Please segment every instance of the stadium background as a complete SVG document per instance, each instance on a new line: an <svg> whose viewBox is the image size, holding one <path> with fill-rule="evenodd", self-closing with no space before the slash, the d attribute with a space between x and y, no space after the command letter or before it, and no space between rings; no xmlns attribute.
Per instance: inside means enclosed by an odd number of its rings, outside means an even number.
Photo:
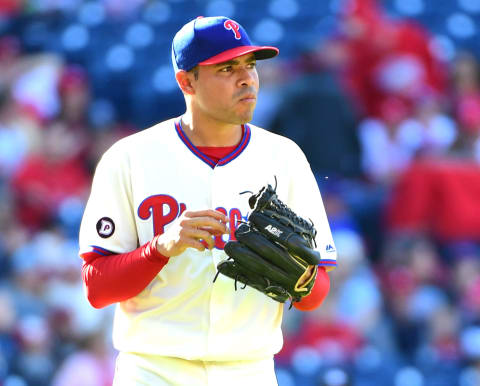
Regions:
<svg viewBox="0 0 480 386"><path fill-rule="evenodd" d="M332 290L325 304L313 313L285 312L285 346L276 361L279 386L302 385L480 386L480 167L480 113L479 54L480 2L476 0L262 0L131 0L1 0L0 5L0 385L7 386L100 386L111 384L115 353L110 344L111 307L95 311L84 300L77 249L78 228L95 164L103 153L116 139L183 112L183 99L174 81L170 58L170 42L175 31L193 16L222 14L232 17L245 26L254 42L279 46L281 54L277 59L260 63L261 93L253 122L294 139L305 150L320 184L339 253L339 266L332 274Z"/></svg>

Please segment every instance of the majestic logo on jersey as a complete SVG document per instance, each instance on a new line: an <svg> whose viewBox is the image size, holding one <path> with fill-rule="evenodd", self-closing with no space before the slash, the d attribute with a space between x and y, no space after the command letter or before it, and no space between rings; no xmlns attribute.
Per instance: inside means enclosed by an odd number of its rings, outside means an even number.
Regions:
<svg viewBox="0 0 480 386"><path fill-rule="evenodd" d="M224 25L225 29L230 30L234 33L235 39L239 40L241 39L241 35L239 31L240 27L237 23L232 20L229 19L224 22Z"/></svg>
<svg viewBox="0 0 480 386"><path fill-rule="evenodd" d="M96 227L98 235L103 238L107 238L111 236L114 233L115 229L115 225L112 219L108 217L103 217L97 222Z"/></svg>
<svg viewBox="0 0 480 386"><path fill-rule="evenodd" d="M279 236L284 232L269 224L264 229L268 231L270 233L277 237L281 237Z"/></svg>
<svg viewBox="0 0 480 386"><path fill-rule="evenodd" d="M326 247L325 251L326 249L326 252L332 253L330 252L335 252L335 248L330 244L329 243Z"/></svg>
<svg viewBox="0 0 480 386"><path fill-rule="evenodd" d="M138 208L137 212L140 219L145 220L152 218L154 235L163 234L165 231L165 226L172 222L186 210L186 205L183 203L179 203L174 197L167 195L153 195L142 201ZM234 233L238 222L246 219L238 208L233 208L228 211L222 207L217 207L216 210L229 217L229 227L230 231L229 240L236 240ZM226 243L220 234L219 236L214 236L215 246L218 249L223 249Z"/></svg>

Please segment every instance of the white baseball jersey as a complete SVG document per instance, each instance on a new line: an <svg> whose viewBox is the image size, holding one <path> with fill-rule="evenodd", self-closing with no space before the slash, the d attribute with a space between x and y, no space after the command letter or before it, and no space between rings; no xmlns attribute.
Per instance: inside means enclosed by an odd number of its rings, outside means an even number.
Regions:
<svg viewBox="0 0 480 386"><path fill-rule="evenodd" d="M267 183L274 185L275 175L278 181L277 192L279 198L301 216L312 219L317 230L316 242L322 259L321 264L329 270L336 266L336 251L318 187L304 154L293 141L252 125L244 125L242 140L234 151L219 161L217 165L194 146L185 135L178 118L169 120L118 141L103 156L96 169L91 194L86 207L80 230L80 254L95 252L102 256L129 252L148 242L157 234L164 232L184 210L218 209L229 216L232 234L238 220L246 219L249 213L248 194L240 195L244 191L256 192ZM235 291L233 280L222 275L213 283L217 264L227 258L223 246L230 236L216 237L215 249L202 251L190 248L180 255L172 257L145 289L138 295L117 305L113 329L113 340L115 348L121 351L169 356L192 360L217 361L248 360L268 357L278 352L282 345L281 323L283 306L279 303L249 287Z"/></svg>

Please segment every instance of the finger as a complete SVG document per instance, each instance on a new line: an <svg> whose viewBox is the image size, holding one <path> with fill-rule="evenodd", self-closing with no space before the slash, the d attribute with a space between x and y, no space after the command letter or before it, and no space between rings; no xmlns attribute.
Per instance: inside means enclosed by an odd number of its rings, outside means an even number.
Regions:
<svg viewBox="0 0 480 386"><path fill-rule="evenodd" d="M204 250L208 247L208 243L206 246L201 240L198 240L191 238L187 240L186 239L185 244L188 248L189 247L196 249L200 251L206 251Z"/></svg>
<svg viewBox="0 0 480 386"><path fill-rule="evenodd" d="M186 238L203 239L210 237L211 237L211 233L206 230L198 228L192 227L185 227L182 232L184 237Z"/></svg>
<svg viewBox="0 0 480 386"><path fill-rule="evenodd" d="M211 233L220 233L222 234L229 233L228 230L227 224L224 223L210 217L197 217L193 218L184 219L181 224L184 227L197 228L207 230Z"/></svg>
<svg viewBox="0 0 480 386"><path fill-rule="evenodd" d="M202 217L211 217L216 219L222 222L227 223L229 220L228 216L227 216L223 213L219 211L211 209L205 209L207 210L191 211L185 211L184 216L189 218Z"/></svg>
<svg viewBox="0 0 480 386"><path fill-rule="evenodd" d="M204 230L208 232L213 236L220 236L224 234L228 233L228 231L226 232L220 231L212 228L206 227L202 227L198 229L200 229Z"/></svg>
<svg viewBox="0 0 480 386"><path fill-rule="evenodd" d="M211 233L206 230L195 228L184 228L184 236L189 239L199 240L203 240L206 244L206 248L211 249L213 248L215 243Z"/></svg>
<svg viewBox="0 0 480 386"><path fill-rule="evenodd" d="M201 241L204 241L207 245L208 249L211 250L214 248L215 244L213 237L210 235L209 237L201 239Z"/></svg>

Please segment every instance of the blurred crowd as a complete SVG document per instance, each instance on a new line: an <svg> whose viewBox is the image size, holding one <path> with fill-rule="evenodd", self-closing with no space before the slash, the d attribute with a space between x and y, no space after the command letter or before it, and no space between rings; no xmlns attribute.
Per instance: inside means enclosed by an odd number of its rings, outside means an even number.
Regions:
<svg viewBox="0 0 480 386"><path fill-rule="evenodd" d="M307 153L321 188L339 254L339 267L331 273L332 289L325 303L316 312L299 315L286 314L287 337L284 349L277 359L280 378L285 385L463 385L480 385L480 201L480 168L478 155L480 126L480 86L478 52L458 52L452 61L444 61L432 48L428 30L410 20L391 20L375 1L357 2L340 17L338 31L301 56L294 65L299 73L285 88L277 109L272 115L270 129L295 139Z"/></svg>
<svg viewBox="0 0 480 386"><path fill-rule="evenodd" d="M389 386L480 386L480 80L479 51L459 51L448 61L440 47L434 44L426 26L404 18L391 18L376 0L345 1L329 32L303 45L298 54L260 63L261 92L253 123L294 139L305 151L320 186L338 251L338 268L331 273L332 289L324 304L314 312L285 311L285 344L276 361L279 386ZM101 154L117 139L141 129L134 117L102 119L105 109L92 108L95 92L91 74L83 64L70 61L57 52L29 52L16 34L0 35L0 385L7 386L105 386L111 384L115 358L110 339L112 307L96 311L85 301L80 274L81 260L78 256L78 228L89 191L92 174ZM59 11L74 12L80 1L9 1L0 2L1 19ZM111 17L152 5L152 1L104 1Z"/></svg>
<svg viewBox="0 0 480 386"><path fill-rule="evenodd" d="M86 113L90 98L88 77L81 68L62 62L61 58L52 54L30 55L23 52L18 40L11 36L0 38L0 323L0 385L110 385L114 358L108 335L111 311L105 310L94 312L85 300L80 275L81 261L78 256L78 227L89 189L93 169L100 155L114 140L116 133L121 136L122 129L110 128L102 132L95 131L89 126Z"/></svg>

